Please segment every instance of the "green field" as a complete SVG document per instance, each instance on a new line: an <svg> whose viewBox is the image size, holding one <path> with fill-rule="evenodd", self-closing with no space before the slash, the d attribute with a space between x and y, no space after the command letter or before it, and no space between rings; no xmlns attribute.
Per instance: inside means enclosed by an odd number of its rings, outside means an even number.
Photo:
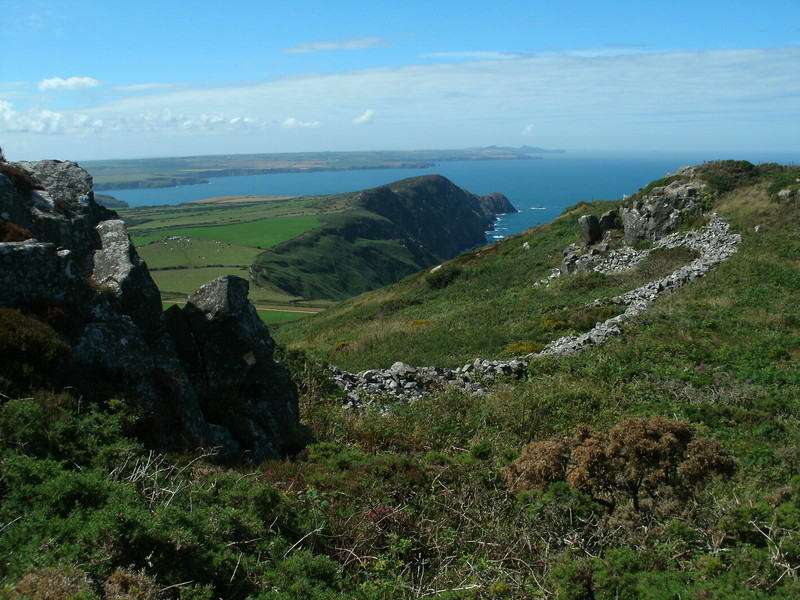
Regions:
<svg viewBox="0 0 800 600"><path fill-rule="evenodd" d="M223 198L216 202L200 202L183 204L178 206L130 208L117 211L127 224L134 243L138 245L172 236L180 236L221 241L253 246L270 247L318 225L317 216L327 211L329 207L323 198L268 198L231 202ZM275 223L266 223L276 219L281 219Z"/></svg>
<svg viewBox="0 0 800 600"><path fill-rule="evenodd" d="M335 196L330 198L275 198L269 197L223 198L177 206L121 209L119 213L126 223L139 254L145 261L165 300L182 300L206 283L222 275L236 275L251 281L249 298L259 307L300 305L321 310L328 302L309 302L266 285L252 283L249 268L264 249L282 243L320 225L320 215L335 209L340 199ZM302 317L305 313L261 312L262 318L273 324Z"/></svg>
<svg viewBox="0 0 800 600"><path fill-rule="evenodd" d="M272 310L266 309L257 309L257 313L261 320L268 325L275 325L297 320L308 316L309 312L283 309ZM174 305L183 307L186 302L176 301L173 302L163 301L164 310Z"/></svg>
<svg viewBox="0 0 800 600"><path fill-rule="evenodd" d="M226 265L234 266L250 264L261 251L257 248L235 244L216 241L181 238L179 239L164 239L144 245L138 245L137 249L140 255L146 262L151 271L159 269L179 267L197 268L212 265Z"/></svg>
<svg viewBox="0 0 800 600"><path fill-rule="evenodd" d="M261 248L268 248L293 238L302 233L314 228L320 224L318 217L314 216L299 216L293 217L270 218L228 225L200 225L193 227L169 229L170 236L190 237L194 239L211 240ZM140 240L159 239L157 236L149 235L134 238Z"/></svg>
<svg viewBox="0 0 800 600"><path fill-rule="evenodd" d="M247 278L247 268L237 267L200 267L198 268L167 270L151 272L153 279L161 291L162 297L186 297L211 280L224 275L235 275Z"/></svg>

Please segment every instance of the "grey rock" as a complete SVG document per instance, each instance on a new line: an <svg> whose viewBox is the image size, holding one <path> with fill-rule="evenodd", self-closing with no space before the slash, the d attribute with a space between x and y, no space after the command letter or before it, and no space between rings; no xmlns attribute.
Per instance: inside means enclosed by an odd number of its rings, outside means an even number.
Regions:
<svg viewBox="0 0 800 600"><path fill-rule="evenodd" d="M649 195L645 196L638 201L630 203L622 209L622 221L624 229L626 243L631 244L644 240L656 240L676 230L683 221L687 215L697 212L699 193L702 188L702 184L692 181L686 182L674 181L669 186L653 188Z"/></svg>
<svg viewBox="0 0 800 600"><path fill-rule="evenodd" d="M0 213L3 223L34 237L25 241L0 242L0 305L29 311L36 302L56 306L71 316L69 326L58 332L73 348L74 383L87 400L109 393L137 404L146 411L147 442L160 449L192 450L200 446L216 446L224 457L246 455L256 461L296 449L298 428L297 393L284 367L273 359L274 344L267 329L247 300L247 282L238 278L220 278L197 291L184 310L174 307L162 314L159 292L116 214L94 203L90 175L73 162L42 161L34 163L17 163L42 184L43 189L23 193L5 176L0 174Z"/></svg>
<svg viewBox="0 0 800 600"><path fill-rule="evenodd" d="M600 239L602 236L602 231L599 220L595 215L584 215L578 218L581 243L585 246L589 246Z"/></svg>
<svg viewBox="0 0 800 600"><path fill-rule="evenodd" d="M178 348L191 375L196 377L198 394L206 411L222 416L231 411L238 411L237 419L245 421L253 439L243 443L254 461L277 457L293 444L292 435L298 421L298 400L296 391L285 368L274 359L274 343L265 325L247 298L249 283L237 276L222 276L204 285L189 298L182 314L191 332L192 345Z"/></svg>
<svg viewBox="0 0 800 600"><path fill-rule="evenodd" d="M610 210L602 214L598 222L600 227L603 232L619 229L622 227L621 219L616 211Z"/></svg>
<svg viewBox="0 0 800 600"><path fill-rule="evenodd" d="M15 164L29 171L44 187L51 196L58 199L74 209L87 206L89 197L93 197L92 186L92 178L90 174L75 163L70 161L44 160L36 162L20 162Z"/></svg>
<svg viewBox="0 0 800 600"><path fill-rule="evenodd" d="M161 326L161 303L160 294L144 262L138 255L128 235L126 227L123 221L115 219L101 222L95 227L100 241L100 248L93 254L93 267L90 277L95 286L111 296L119 304L121 312L131 317L136 325L147 332L153 332Z"/></svg>

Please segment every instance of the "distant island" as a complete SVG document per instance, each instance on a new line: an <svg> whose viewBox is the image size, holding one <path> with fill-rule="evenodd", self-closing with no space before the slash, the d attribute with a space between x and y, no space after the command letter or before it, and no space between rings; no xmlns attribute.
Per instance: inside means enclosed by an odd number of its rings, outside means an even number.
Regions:
<svg viewBox="0 0 800 600"><path fill-rule="evenodd" d="M82 166L93 176L95 191L122 189L161 188L208 183L208 178L288 173L366 169L416 169L433 167L437 162L536 159L541 159L544 154L564 153L564 150L549 150L525 145L518 148L494 146L452 150L322 152L222 155L164 158L125 159L82 162Z"/></svg>

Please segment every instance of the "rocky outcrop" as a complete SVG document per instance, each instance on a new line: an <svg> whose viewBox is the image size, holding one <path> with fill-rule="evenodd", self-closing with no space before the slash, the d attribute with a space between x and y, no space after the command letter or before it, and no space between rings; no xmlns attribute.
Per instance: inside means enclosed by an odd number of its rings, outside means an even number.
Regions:
<svg viewBox="0 0 800 600"><path fill-rule="evenodd" d="M285 369L273 359L274 343L266 327L247 298L249 283L240 277L224 276L204 285L189 298L185 307L168 311L168 327L178 343L178 354L192 380L205 414L214 426L212 430L217 442L228 449L238 445L237 451L247 450L253 459L260 460L282 454L283 450L299 450L293 437L297 430L299 421L296 393Z"/></svg>
<svg viewBox="0 0 800 600"><path fill-rule="evenodd" d="M441 175L427 175L401 180L390 185L364 191L360 195L356 204L389 220L409 237L438 257L438 262L451 258L468 248L485 243L485 232L491 228L498 214L517 212L504 195L497 193L480 196L463 190Z"/></svg>
<svg viewBox="0 0 800 600"><path fill-rule="evenodd" d="M665 186L654 187L649 193L623 207L621 216L625 233L625 240L629 245L644 240L655 241L677 229L687 215L701 213L701 192L705 185L696 180L690 179L689 181L677 180ZM690 167L677 171L675 176L684 177L693 177L693 172Z"/></svg>
<svg viewBox="0 0 800 600"><path fill-rule="evenodd" d="M69 316L53 326L72 349L71 385L86 399L104 400L119 396L144 408L149 416L144 423L143 438L157 448L190 450L200 446L216 446L226 458L245 456L255 460L281 456L297 446L298 417L297 395L285 369L273 357L274 344L267 329L247 300L248 283L239 277L222 277L206 285L192 296L184 309L173 308L163 314L158 290L128 236L124 223L112 212L94 203L90 175L73 162L44 161L7 165L3 169L20 181L20 169L43 189L18 185L0 171L0 229L6 237L0 238L0 304L44 319L53 312Z"/></svg>
<svg viewBox="0 0 800 600"><path fill-rule="evenodd" d="M588 332L575 336L567 336L554 340L540 353L562 355L578 351L587 346L602 344L610 338L621 334L621 326L648 308L652 302L663 294L670 293L704 275L718 264L737 252L742 236L731 231L727 223L714 214L707 225L699 232L691 231L684 234L672 234L656 242L651 251L637 252L629 248L624 251L616 251L593 264L593 270L604 273L628 270L653 250L683 246L699 251L700 256L689 264L677 269L665 277L648 283L611 300L612 303L627 306L623 313L598 324Z"/></svg>

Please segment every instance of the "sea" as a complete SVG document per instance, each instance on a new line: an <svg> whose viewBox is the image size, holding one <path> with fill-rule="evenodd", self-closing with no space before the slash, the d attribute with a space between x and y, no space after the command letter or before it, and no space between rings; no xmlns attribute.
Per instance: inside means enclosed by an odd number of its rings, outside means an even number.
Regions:
<svg viewBox="0 0 800 600"><path fill-rule="evenodd" d="M303 196L342 193L372 188L406 178L427 174L441 174L462 188L476 194L500 192L507 196L518 212L499 216L492 230L486 232L488 243L521 232L531 227L552 221L567 207L583 201L620 199L683 166L724 159L748 160L756 164L771 162L800 165L800 152L746 152L725 156L717 152L640 152L636 153L568 151L561 154L545 154L533 159L441 162L429 168L415 169L377 169L300 173L283 173L263 175L211 178L207 184L150 189L115 190L104 192L126 202L132 207L181 204L211 197L245 195Z"/></svg>

